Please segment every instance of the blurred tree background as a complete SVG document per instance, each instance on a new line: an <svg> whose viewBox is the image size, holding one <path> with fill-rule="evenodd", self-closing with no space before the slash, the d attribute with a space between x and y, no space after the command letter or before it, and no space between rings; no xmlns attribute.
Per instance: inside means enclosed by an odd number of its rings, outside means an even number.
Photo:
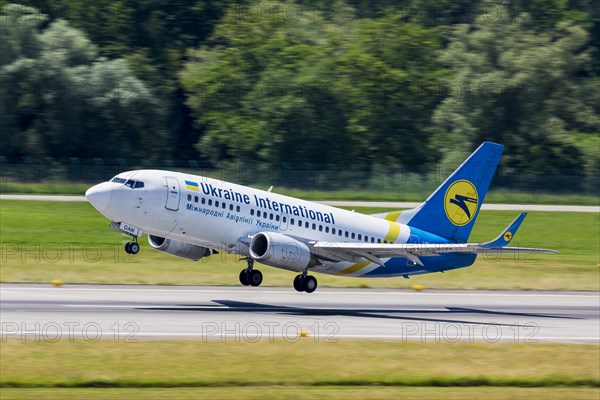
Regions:
<svg viewBox="0 0 600 400"><path fill-rule="evenodd" d="M600 8L594 0L510 1L462 0L348 1L322 0L298 1L76 0L22 0L17 4L0 0L0 155L7 160L51 157L58 160L70 157L151 160L193 160L216 167L227 165L260 165L276 168L302 168L319 165L356 169L360 172L418 170L441 162L454 166L485 139L506 144L504 167L514 171L534 171L597 179L600 163Z"/></svg>

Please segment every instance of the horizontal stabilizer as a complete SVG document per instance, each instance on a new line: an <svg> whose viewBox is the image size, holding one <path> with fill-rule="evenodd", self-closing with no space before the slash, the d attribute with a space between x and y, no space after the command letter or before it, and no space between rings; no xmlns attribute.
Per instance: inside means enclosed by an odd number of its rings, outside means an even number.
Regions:
<svg viewBox="0 0 600 400"><path fill-rule="evenodd" d="M526 212L522 212L496 239L479 245L484 248L500 248L504 247L510 243L520 226L527 214Z"/></svg>

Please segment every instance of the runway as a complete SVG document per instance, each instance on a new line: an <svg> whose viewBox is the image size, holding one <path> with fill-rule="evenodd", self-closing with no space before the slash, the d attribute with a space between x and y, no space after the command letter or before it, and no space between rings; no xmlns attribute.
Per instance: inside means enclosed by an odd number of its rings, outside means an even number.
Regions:
<svg viewBox="0 0 600 400"><path fill-rule="evenodd" d="M295 341L306 335L316 341L335 341L353 339L379 339L430 342L569 342L600 343L600 294L595 292L463 291L427 291L419 292L392 289L320 288L313 294L297 293L292 288L244 287L86 285L69 285L61 287L27 284L0 284L0 316L2 340L13 337L23 340L100 339L131 341L153 338L191 338L237 342L280 339Z"/></svg>
<svg viewBox="0 0 600 400"><path fill-rule="evenodd" d="M600 212L600 206L553 205L525 204L483 204L481 209L485 210L508 211L536 211L559 212L589 212L596 213ZM409 209L417 207L422 203L416 202L388 202L366 201L315 201L318 203L338 207L372 207L383 208L393 210ZM87 201L84 196L39 195L12 195L6 194L0 196L0 200L18 200L41 201L78 202Z"/></svg>

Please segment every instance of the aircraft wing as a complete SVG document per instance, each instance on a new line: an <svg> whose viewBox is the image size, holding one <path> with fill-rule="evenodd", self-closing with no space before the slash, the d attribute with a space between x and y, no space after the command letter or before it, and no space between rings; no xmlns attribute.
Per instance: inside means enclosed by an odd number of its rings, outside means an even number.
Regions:
<svg viewBox="0 0 600 400"><path fill-rule="evenodd" d="M320 241L308 242L307 244L316 255L328 259L351 261L356 261L362 258L383 266L382 258L405 257L419 265L423 265L418 257L425 256L435 256L447 253L480 254L486 254L490 255L524 253L528 254L537 253L557 253L557 251L548 249L523 247L507 247L527 213L521 213L496 239L483 243L465 243L459 244L455 243L431 244L427 243L407 244L361 243L336 242Z"/></svg>
<svg viewBox="0 0 600 400"><path fill-rule="evenodd" d="M557 251L548 249L521 247L501 247L497 248L489 247L485 247L478 243L456 244L380 244L362 243L328 242L319 241L317 242L309 242L308 246L312 248L314 254L321 255L325 258L330 259L336 259L340 261L355 261L361 257L383 266L382 258L405 257L421 266L422 264L418 257L425 256L435 256L446 253L483 254L507 254L524 253L528 254L535 253L557 253Z"/></svg>

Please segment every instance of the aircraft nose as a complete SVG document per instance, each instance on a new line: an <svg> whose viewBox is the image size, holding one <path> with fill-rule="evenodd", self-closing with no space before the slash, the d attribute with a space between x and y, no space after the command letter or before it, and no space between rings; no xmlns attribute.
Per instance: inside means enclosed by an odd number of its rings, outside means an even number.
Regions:
<svg viewBox="0 0 600 400"><path fill-rule="evenodd" d="M94 186L88 189L85 194L86 199L99 211L104 211L108 206L110 202L112 191L110 183L106 182Z"/></svg>

